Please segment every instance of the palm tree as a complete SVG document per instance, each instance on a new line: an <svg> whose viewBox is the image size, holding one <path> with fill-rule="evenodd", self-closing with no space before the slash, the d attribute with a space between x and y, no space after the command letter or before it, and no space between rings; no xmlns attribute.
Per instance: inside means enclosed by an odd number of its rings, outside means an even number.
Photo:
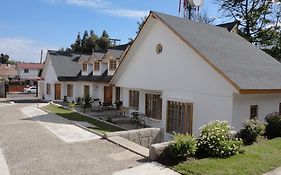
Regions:
<svg viewBox="0 0 281 175"><path fill-rule="evenodd" d="M88 95L83 99L83 103L84 113L86 113L86 109L89 108L93 107L92 106L93 101L93 97L92 97Z"/></svg>

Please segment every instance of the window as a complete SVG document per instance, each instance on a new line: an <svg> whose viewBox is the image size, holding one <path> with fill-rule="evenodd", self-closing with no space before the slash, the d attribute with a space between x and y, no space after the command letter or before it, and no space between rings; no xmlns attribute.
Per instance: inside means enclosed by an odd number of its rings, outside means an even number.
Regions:
<svg viewBox="0 0 281 175"><path fill-rule="evenodd" d="M192 134L192 130L193 110L193 104L191 103L185 103L172 101L168 101L167 108L167 125L166 129L168 133L172 133L174 132L179 133L183 133L183 134L187 133Z"/></svg>
<svg viewBox="0 0 281 175"><path fill-rule="evenodd" d="M46 94L49 95L51 94L51 84L47 83L46 86Z"/></svg>
<svg viewBox="0 0 281 175"><path fill-rule="evenodd" d="M115 87L115 99L116 101L120 101L120 87Z"/></svg>
<svg viewBox="0 0 281 175"><path fill-rule="evenodd" d="M129 90L129 107L138 109L139 107L139 92L137 91Z"/></svg>
<svg viewBox="0 0 281 175"><path fill-rule="evenodd" d="M281 115L281 103L279 103L279 112Z"/></svg>
<svg viewBox="0 0 281 175"><path fill-rule="evenodd" d="M67 96L69 97L73 97L73 85L72 84L68 84L67 87Z"/></svg>
<svg viewBox="0 0 281 175"><path fill-rule="evenodd" d="M94 71L99 71L100 69L100 62L96 61L94 63Z"/></svg>
<svg viewBox="0 0 281 175"><path fill-rule="evenodd" d="M82 69L84 72L87 71L87 64L85 63L82 64Z"/></svg>
<svg viewBox="0 0 281 175"><path fill-rule="evenodd" d="M250 108L250 119L254 119L254 118L258 117L258 105L251 105Z"/></svg>
<svg viewBox="0 0 281 175"><path fill-rule="evenodd" d="M147 117L159 120L163 119L162 118L162 100L160 96L161 95L153 94L146 94L145 97L145 113Z"/></svg>
<svg viewBox="0 0 281 175"><path fill-rule="evenodd" d="M86 97L90 95L90 87L88 85L84 85L84 97Z"/></svg>
<svg viewBox="0 0 281 175"><path fill-rule="evenodd" d="M24 73L29 73L29 69L24 69Z"/></svg>
<svg viewBox="0 0 281 175"><path fill-rule="evenodd" d="M117 61L112 59L108 62L110 63L109 69L110 71L114 71L117 67Z"/></svg>
<svg viewBox="0 0 281 175"><path fill-rule="evenodd" d="M156 47L156 52L157 54L161 54L163 50L163 48L162 44L158 44Z"/></svg>

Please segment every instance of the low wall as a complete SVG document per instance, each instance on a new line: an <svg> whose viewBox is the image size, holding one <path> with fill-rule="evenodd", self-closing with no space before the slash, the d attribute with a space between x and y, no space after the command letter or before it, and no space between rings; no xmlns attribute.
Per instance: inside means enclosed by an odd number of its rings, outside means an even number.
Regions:
<svg viewBox="0 0 281 175"><path fill-rule="evenodd" d="M118 136L126 139L137 144L148 148L150 145L163 142L164 140L164 133L163 129L157 128L146 128L142 129L132 130L126 131L122 131L110 133L106 133L105 136L106 138Z"/></svg>

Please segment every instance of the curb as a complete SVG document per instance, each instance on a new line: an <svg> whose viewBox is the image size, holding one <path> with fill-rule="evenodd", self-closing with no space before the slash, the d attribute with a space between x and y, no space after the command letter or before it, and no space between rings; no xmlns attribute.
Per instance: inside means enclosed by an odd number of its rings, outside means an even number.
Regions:
<svg viewBox="0 0 281 175"><path fill-rule="evenodd" d="M118 128L123 129L124 131L128 130L124 128L112 123L108 122L104 120L102 120L98 118L91 116L87 114L85 114L79 111L75 110L73 110L65 106L51 102L51 104L61 107L65 109L73 111L79 114L87 117L90 118L97 120L104 123L108 124L112 126L114 126Z"/></svg>

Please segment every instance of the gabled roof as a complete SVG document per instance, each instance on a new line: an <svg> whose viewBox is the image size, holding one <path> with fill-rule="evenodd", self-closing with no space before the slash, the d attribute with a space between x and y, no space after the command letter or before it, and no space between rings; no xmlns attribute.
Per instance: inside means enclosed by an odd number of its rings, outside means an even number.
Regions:
<svg viewBox="0 0 281 175"><path fill-rule="evenodd" d="M90 55L78 54L74 54L56 51L52 51L50 50L48 51L49 55L49 59L50 58L56 74L59 81L85 81L104 82L108 82L111 80L112 76L108 76L108 71L105 71L102 75L98 76L93 76L92 72L88 75L84 76L81 73L81 66L78 61L81 61L86 60L90 58Z"/></svg>
<svg viewBox="0 0 281 175"><path fill-rule="evenodd" d="M230 22L217 25L217 26L225 28L230 32L231 31L237 27L239 23L239 21L232 21L234 22Z"/></svg>
<svg viewBox="0 0 281 175"><path fill-rule="evenodd" d="M189 20L156 12L151 12L147 20L150 18L155 18L160 21L165 25L190 47L203 59L241 93L258 93L277 92L281 92L281 63L276 60L235 33L229 32L223 28L199 22L196 22Z"/></svg>
<svg viewBox="0 0 281 175"><path fill-rule="evenodd" d="M57 77L76 77L80 71L81 69L81 67L77 61L74 61L82 57L78 54L72 54L68 53L68 54L55 51L51 51L49 50L48 52L53 66L56 73Z"/></svg>
<svg viewBox="0 0 281 175"><path fill-rule="evenodd" d="M16 69L43 69L43 64L37 63L17 63L16 67L18 68Z"/></svg>

